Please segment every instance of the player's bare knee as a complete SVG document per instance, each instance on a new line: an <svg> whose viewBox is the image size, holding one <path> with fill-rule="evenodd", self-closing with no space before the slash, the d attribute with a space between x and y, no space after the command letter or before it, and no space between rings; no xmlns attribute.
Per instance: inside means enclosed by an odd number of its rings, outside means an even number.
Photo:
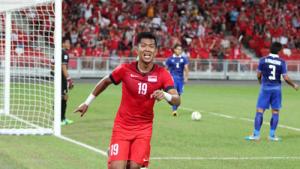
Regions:
<svg viewBox="0 0 300 169"><path fill-rule="evenodd" d="M133 161L130 161L129 169L139 169L142 167L140 165Z"/></svg>
<svg viewBox="0 0 300 169"><path fill-rule="evenodd" d="M126 166L126 161L112 161L109 166L109 169L124 169Z"/></svg>
<svg viewBox="0 0 300 169"><path fill-rule="evenodd" d="M67 95L63 95L63 100L67 101L68 99L68 95L66 94Z"/></svg>
<svg viewBox="0 0 300 169"><path fill-rule="evenodd" d="M124 169L126 167L122 166L115 164L111 164L109 168L110 169Z"/></svg>
<svg viewBox="0 0 300 169"><path fill-rule="evenodd" d="M263 113L264 113L264 109L260 108L258 108L257 107L256 112Z"/></svg>
<svg viewBox="0 0 300 169"><path fill-rule="evenodd" d="M275 109L273 109L272 112L272 114L279 114L279 110Z"/></svg>

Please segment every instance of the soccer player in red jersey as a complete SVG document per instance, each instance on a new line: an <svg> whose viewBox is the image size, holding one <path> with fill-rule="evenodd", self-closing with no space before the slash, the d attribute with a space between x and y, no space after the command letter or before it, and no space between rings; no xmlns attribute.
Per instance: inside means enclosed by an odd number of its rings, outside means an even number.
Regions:
<svg viewBox="0 0 300 169"><path fill-rule="evenodd" d="M109 76L107 76L100 80L85 102L80 105L74 112L80 112L82 117L86 112L89 105L94 99L97 96L106 89L106 87L113 83L117 85L122 82L122 98L114 123L111 140L108 163L108 169L139 169L142 167L147 167L148 165L150 153L150 142L152 134L153 118L153 108L155 101L165 99L169 104L178 106L180 103L180 97L174 87L174 83L170 74L165 68L153 63L153 60L157 53L157 43L156 38L152 33L146 32L142 32L137 35L138 55L138 61L130 63L126 63L118 66Z"/></svg>

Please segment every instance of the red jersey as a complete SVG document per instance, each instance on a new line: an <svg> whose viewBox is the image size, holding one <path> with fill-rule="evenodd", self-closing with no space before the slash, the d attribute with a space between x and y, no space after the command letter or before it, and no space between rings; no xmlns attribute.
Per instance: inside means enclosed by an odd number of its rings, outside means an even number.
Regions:
<svg viewBox="0 0 300 169"><path fill-rule="evenodd" d="M154 118L153 110L155 99L150 97L152 93L156 90L162 89L166 91L174 87L174 83L172 78L168 71L163 67L159 66L155 64L152 70L145 74L140 72L137 68L137 62L130 63L126 63L118 66L112 73L110 77L114 84L118 84L122 81L122 98L115 120L114 128L119 124L122 128L131 130L134 129L140 129L147 126L152 128L153 116Z"/></svg>

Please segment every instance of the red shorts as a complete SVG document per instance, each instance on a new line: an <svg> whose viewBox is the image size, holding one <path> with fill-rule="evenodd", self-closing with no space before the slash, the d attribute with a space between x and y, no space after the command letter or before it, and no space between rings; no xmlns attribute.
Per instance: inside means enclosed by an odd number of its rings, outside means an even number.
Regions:
<svg viewBox="0 0 300 169"><path fill-rule="evenodd" d="M111 161L118 161L122 160L129 161L133 161L142 166L143 166L147 167L149 163L150 151L150 147L151 147L150 143L152 134L152 126L145 129L139 130L126 130L119 127L115 125L113 129L110 146L109 149L109 154L108 163L109 165Z"/></svg>

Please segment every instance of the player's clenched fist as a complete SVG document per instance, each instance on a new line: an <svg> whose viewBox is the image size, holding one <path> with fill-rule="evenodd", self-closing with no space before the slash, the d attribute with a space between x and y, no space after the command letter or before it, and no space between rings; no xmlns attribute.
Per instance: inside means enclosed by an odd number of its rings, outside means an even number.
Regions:
<svg viewBox="0 0 300 169"><path fill-rule="evenodd" d="M69 77L68 76L67 81L68 89L72 89L74 86L74 81Z"/></svg>
<svg viewBox="0 0 300 169"><path fill-rule="evenodd" d="M293 88L297 91L299 89L299 85L298 84L294 84Z"/></svg>
<svg viewBox="0 0 300 169"><path fill-rule="evenodd" d="M84 103L80 105L74 112L74 113L79 112L80 112L81 117L85 114L88 108L88 105L87 105Z"/></svg>
<svg viewBox="0 0 300 169"><path fill-rule="evenodd" d="M157 90L153 92L150 97L155 99L159 101L163 99L164 99L164 92L161 90Z"/></svg>

